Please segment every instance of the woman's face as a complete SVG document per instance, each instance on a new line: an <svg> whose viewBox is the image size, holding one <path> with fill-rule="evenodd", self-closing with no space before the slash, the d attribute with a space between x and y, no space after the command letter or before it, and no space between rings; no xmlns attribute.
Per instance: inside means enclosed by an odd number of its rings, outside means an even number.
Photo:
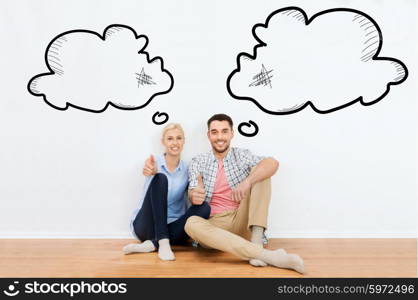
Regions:
<svg viewBox="0 0 418 300"><path fill-rule="evenodd" d="M182 133L179 129L172 129L167 131L163 137L163 138L162 142L166 149L165 152L170 155L180 155L180 154L183 149L184 141L184 137Z"/></svg>

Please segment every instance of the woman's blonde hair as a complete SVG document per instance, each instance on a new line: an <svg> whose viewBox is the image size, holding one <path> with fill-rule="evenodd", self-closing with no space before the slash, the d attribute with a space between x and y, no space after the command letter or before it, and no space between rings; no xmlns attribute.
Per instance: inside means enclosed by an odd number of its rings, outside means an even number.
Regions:
<svg viewBox="0 0 418 300"><path fill-rule="evenodd" d="M184 139L184 131L182 127L179 123L169 123L163 128L162 135L162 140L163 140L168 130L178 129L181 133Z"/></svg>

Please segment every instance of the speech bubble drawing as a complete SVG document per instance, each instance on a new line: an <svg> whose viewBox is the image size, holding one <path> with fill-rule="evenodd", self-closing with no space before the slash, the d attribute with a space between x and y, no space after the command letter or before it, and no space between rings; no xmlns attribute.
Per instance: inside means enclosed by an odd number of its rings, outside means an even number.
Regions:
<svg viewBox="0 0 418 300"><path fill-rule="evenodd" d="M253 47L253 54L240 53L237 58L237 68L227 77L227 90L232 97L239 100L250 100L266 113L276 115L284 115L298 112L309 106L317 113L326 114L345 108L358 102L366 106L377 103L389 93L390 86L401 84L408 76L408 71L404 63L397 59L389 57L378 57L382 47L382 33L377 23L368 15L355 9L339 8L327 10L314 14L310 19L303 10L297 7L287 7L272 12L267 18L265 23L260 23L253 26L252 33L258 44Z"/></svg>
<svg viewBox="0 0 418 300"><path fill-rule="evenodd" d="M258 126L254 121L250 120L247 122L241 122L238 126L238 132L242 135L246 137L253 137L257 135L259 130ZM243 130L244 127L247 128L254 130L251 132L247 132Z"/></svg>
<svg viewBox="0 0 418 300"><path fill-rule="evenodd" d="M138 36L133 28L119 24L107 26L102 35L90 30L71 30L58 35L48 44L45 54L45 61L49 71L32 77L27 86L29 92L35 96L41 96L48 105L59 110L66 110L71 107L90 112L99 113L104 111L110 106L124 110L133 110L140 109L148 105L154 97L171 92L174 82L173 76L164 67L164 63L161 57L151 58L145 50L148 44L148 37L142 34Z"/></svg>
<svg viewBox="0 0 418 300"><path fill-rule="evenodd" d="M152 117L152 122L156 125L162 125L166 123L169 119L169 115L167 113L163 112L159 113L161 112L158 111L154 113Z"/></svg>

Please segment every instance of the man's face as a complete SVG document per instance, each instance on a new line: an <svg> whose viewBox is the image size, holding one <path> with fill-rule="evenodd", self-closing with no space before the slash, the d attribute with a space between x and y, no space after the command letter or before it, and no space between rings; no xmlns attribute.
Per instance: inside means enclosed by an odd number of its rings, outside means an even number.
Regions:
<svg viewBox="0 0 418 300"><path fill-rule="evenodd" d="M228 150L231 141L234 135L234 133L228 122L229 121L216 121L216 120L211 122L208 132L208 137L212 146L213 150L218 153L222 153Z"/></svg>

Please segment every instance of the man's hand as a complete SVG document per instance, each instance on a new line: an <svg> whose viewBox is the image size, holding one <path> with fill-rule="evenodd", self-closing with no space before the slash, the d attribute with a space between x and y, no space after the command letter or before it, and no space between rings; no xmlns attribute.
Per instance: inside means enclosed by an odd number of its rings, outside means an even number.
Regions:
<svg viewBox="0 0 418 300"><path fill-rule="evenodd" d="M194 205L201 205L205 200L205 196L206 194L203 182L203 179L201 175L199 173L198 179L198 183L196 187L192 189L190 193L191 203Z"/></svg>
<svg viewBox="0 0 418 300"><path fill-rule="evenodd" d="M157 172L157 165L153 155L150 155L150 156L145 162L143 170L143 175L146 176L151 176L156 174Z"/></svg>
<svg viewBox="0 0 418 300"><path fill-rule="evenodd" d="M240 203L249 193L251 188L251 184L249 179L247 178L246 177L234 190L233 188L231 197L233 201Z"/></svg>

